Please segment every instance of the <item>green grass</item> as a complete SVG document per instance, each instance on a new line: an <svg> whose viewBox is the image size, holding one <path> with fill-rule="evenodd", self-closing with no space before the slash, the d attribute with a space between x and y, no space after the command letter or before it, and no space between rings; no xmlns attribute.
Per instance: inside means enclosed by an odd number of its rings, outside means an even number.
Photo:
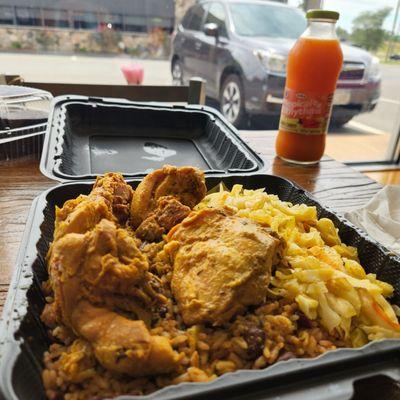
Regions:
<svg viewBox="0 0 400 400"><path fill-rule="evenodd" d="M395 60L389 60L391 59L386 60L387 49L389 44L389 42L385 41L383 45L375 52L373 54L377 57L378 57L381 63L390 64L399 64L400 62ZM392 43L392 50L390 55L399 54L400 54L400 42L394 42L396 43Z"/></svg>

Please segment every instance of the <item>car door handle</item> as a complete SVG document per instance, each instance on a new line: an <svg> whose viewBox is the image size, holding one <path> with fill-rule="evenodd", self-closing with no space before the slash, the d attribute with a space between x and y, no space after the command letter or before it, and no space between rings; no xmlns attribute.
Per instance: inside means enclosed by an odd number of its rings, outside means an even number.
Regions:
<svg viewBox="0 0 400 400"><path fill-rule="evenodd" d="M198 50L201 48L202 44L201 42L195 42L195 49Z"/></svg>

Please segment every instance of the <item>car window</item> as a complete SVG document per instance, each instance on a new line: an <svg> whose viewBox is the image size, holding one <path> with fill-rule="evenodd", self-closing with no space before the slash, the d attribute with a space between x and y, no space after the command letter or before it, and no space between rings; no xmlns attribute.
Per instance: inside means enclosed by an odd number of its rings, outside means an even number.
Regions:
<svg viewBox="0 0 400 400"><path fill-rule="evenodd" d="M190 21L193 15L193 8L195 7L191 7L186 13L181 22L182 27L186 29L189 29L190 23Z"/></svg>
<svg viewBox="0 0 400 400"><path fill-rule="evenodd" d="M297 39L306 28L306 21L304 15L298 10L293 8L276 5L265 4L231 3L229 7L235 31L238 35L247 36L272 37Z"/></svg>
<svg viewBox="0 0 400 400"><path fill-rule="evenodd" d="M205 14L205 10L203 5L197 5L192 8L191 13L192 15L188 25L187 29L195 30L197 31L201 30L202 26L203 19Z"/></svg>
<svg viewBox="0 0 400 400"><path fill-rule="evenodd" d="M221 36L227 37L226 18L226 16L224 8L221 3L212 3L209 8L208 14L205 23L213 23L217 24L219 32Z"/></svg>

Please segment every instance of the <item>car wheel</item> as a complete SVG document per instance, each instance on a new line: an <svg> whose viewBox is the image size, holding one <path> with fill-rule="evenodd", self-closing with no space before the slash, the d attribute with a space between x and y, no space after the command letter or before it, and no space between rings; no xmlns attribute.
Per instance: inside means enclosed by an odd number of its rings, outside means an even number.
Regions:
<svg viewBox="0 0 400 400"><path fill-rule="evenodd" d="M175 86L182 86L183 84L183 70L181 62L177 59L173 61L172 68L172 85Z"/></svg>
<svg viewBox="0 0 400 400"><path fill-rule="evenodd" d="M334 116L332 117L330 122L330 126L335 128L339 128L341 127L350 121L354 116L352 115L348 115L346 116Z"/></svg>
<svg viewBox="0 0 400 400"><path fill-rule="evenodd" d="M244 93L242 84L239 77L236 75L229 75L224 81L222 87L220 97L220 110L224 117L237 128L241 127L245 125L246 118L246 114L244 104Z"/></svg>

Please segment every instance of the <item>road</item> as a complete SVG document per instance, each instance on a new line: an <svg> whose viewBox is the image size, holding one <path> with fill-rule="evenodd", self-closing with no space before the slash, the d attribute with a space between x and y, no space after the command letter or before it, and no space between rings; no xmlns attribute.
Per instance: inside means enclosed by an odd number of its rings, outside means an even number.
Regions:
<svg viewBox="0 0 400 400"><path fill-rule="evenodd" d="M394 129L394 125L396 122L394 118L396 114L398 114L400 110L400 62L399 65L385 64L387 65L381 65L382 83L381 90L381 96L375 110L371 113L363 114L357 117L355 121L369 126L385 132L390 132Z"/></svg>
<svg viewBox="0 0 400 400"><path fill-rule="evenodd" d="M11 53L0 53L0 73L13 75L19 74L26 80L41 82L107 84L125 84L126 82L120 69L122 65L132 62L142 65L144 69L144 85L166 85L171 84L171 77L169 69L169 62L162 60L135 60L128 56L88 56L74 55L70 56L62 55L46 55Z"/></svg>
<svg viewBox="0 0 400 400"><path fill-rule="evenodd" d="M381 95L376 107L372 112L361 114L356 117L342 128L331 132L328 136L326 153L331 156L342 161L352 161L381 160L386 158L392 135L396 134L399 127L400 120L399 116L400 112L400 62L399 65L381 65L381 74L382 78Z"/></svg>
<svg viewBox="0 0 400 400"><path fill-rule="evenodd" d="M19 74L27 80L50 82L121 84L126 83L119 67L128 62L133 62L142 65L144 69L144 84L153 85L166 85L171 84L171 79L168 61L150 60L136 60L129 57L99 56L93 57L77 55L72 56L60 55L46 55L7 53L0 53L0 73L11 74ZM381 65L382 81L382 95L374 111L369 113L359 115L342 128L332 131L328 136L327 153L337 159L345 161L356 160L384 159L389 143L391 134L397 129L398 120L397 120L400 109L400 62L399 65Z"/></svg>

